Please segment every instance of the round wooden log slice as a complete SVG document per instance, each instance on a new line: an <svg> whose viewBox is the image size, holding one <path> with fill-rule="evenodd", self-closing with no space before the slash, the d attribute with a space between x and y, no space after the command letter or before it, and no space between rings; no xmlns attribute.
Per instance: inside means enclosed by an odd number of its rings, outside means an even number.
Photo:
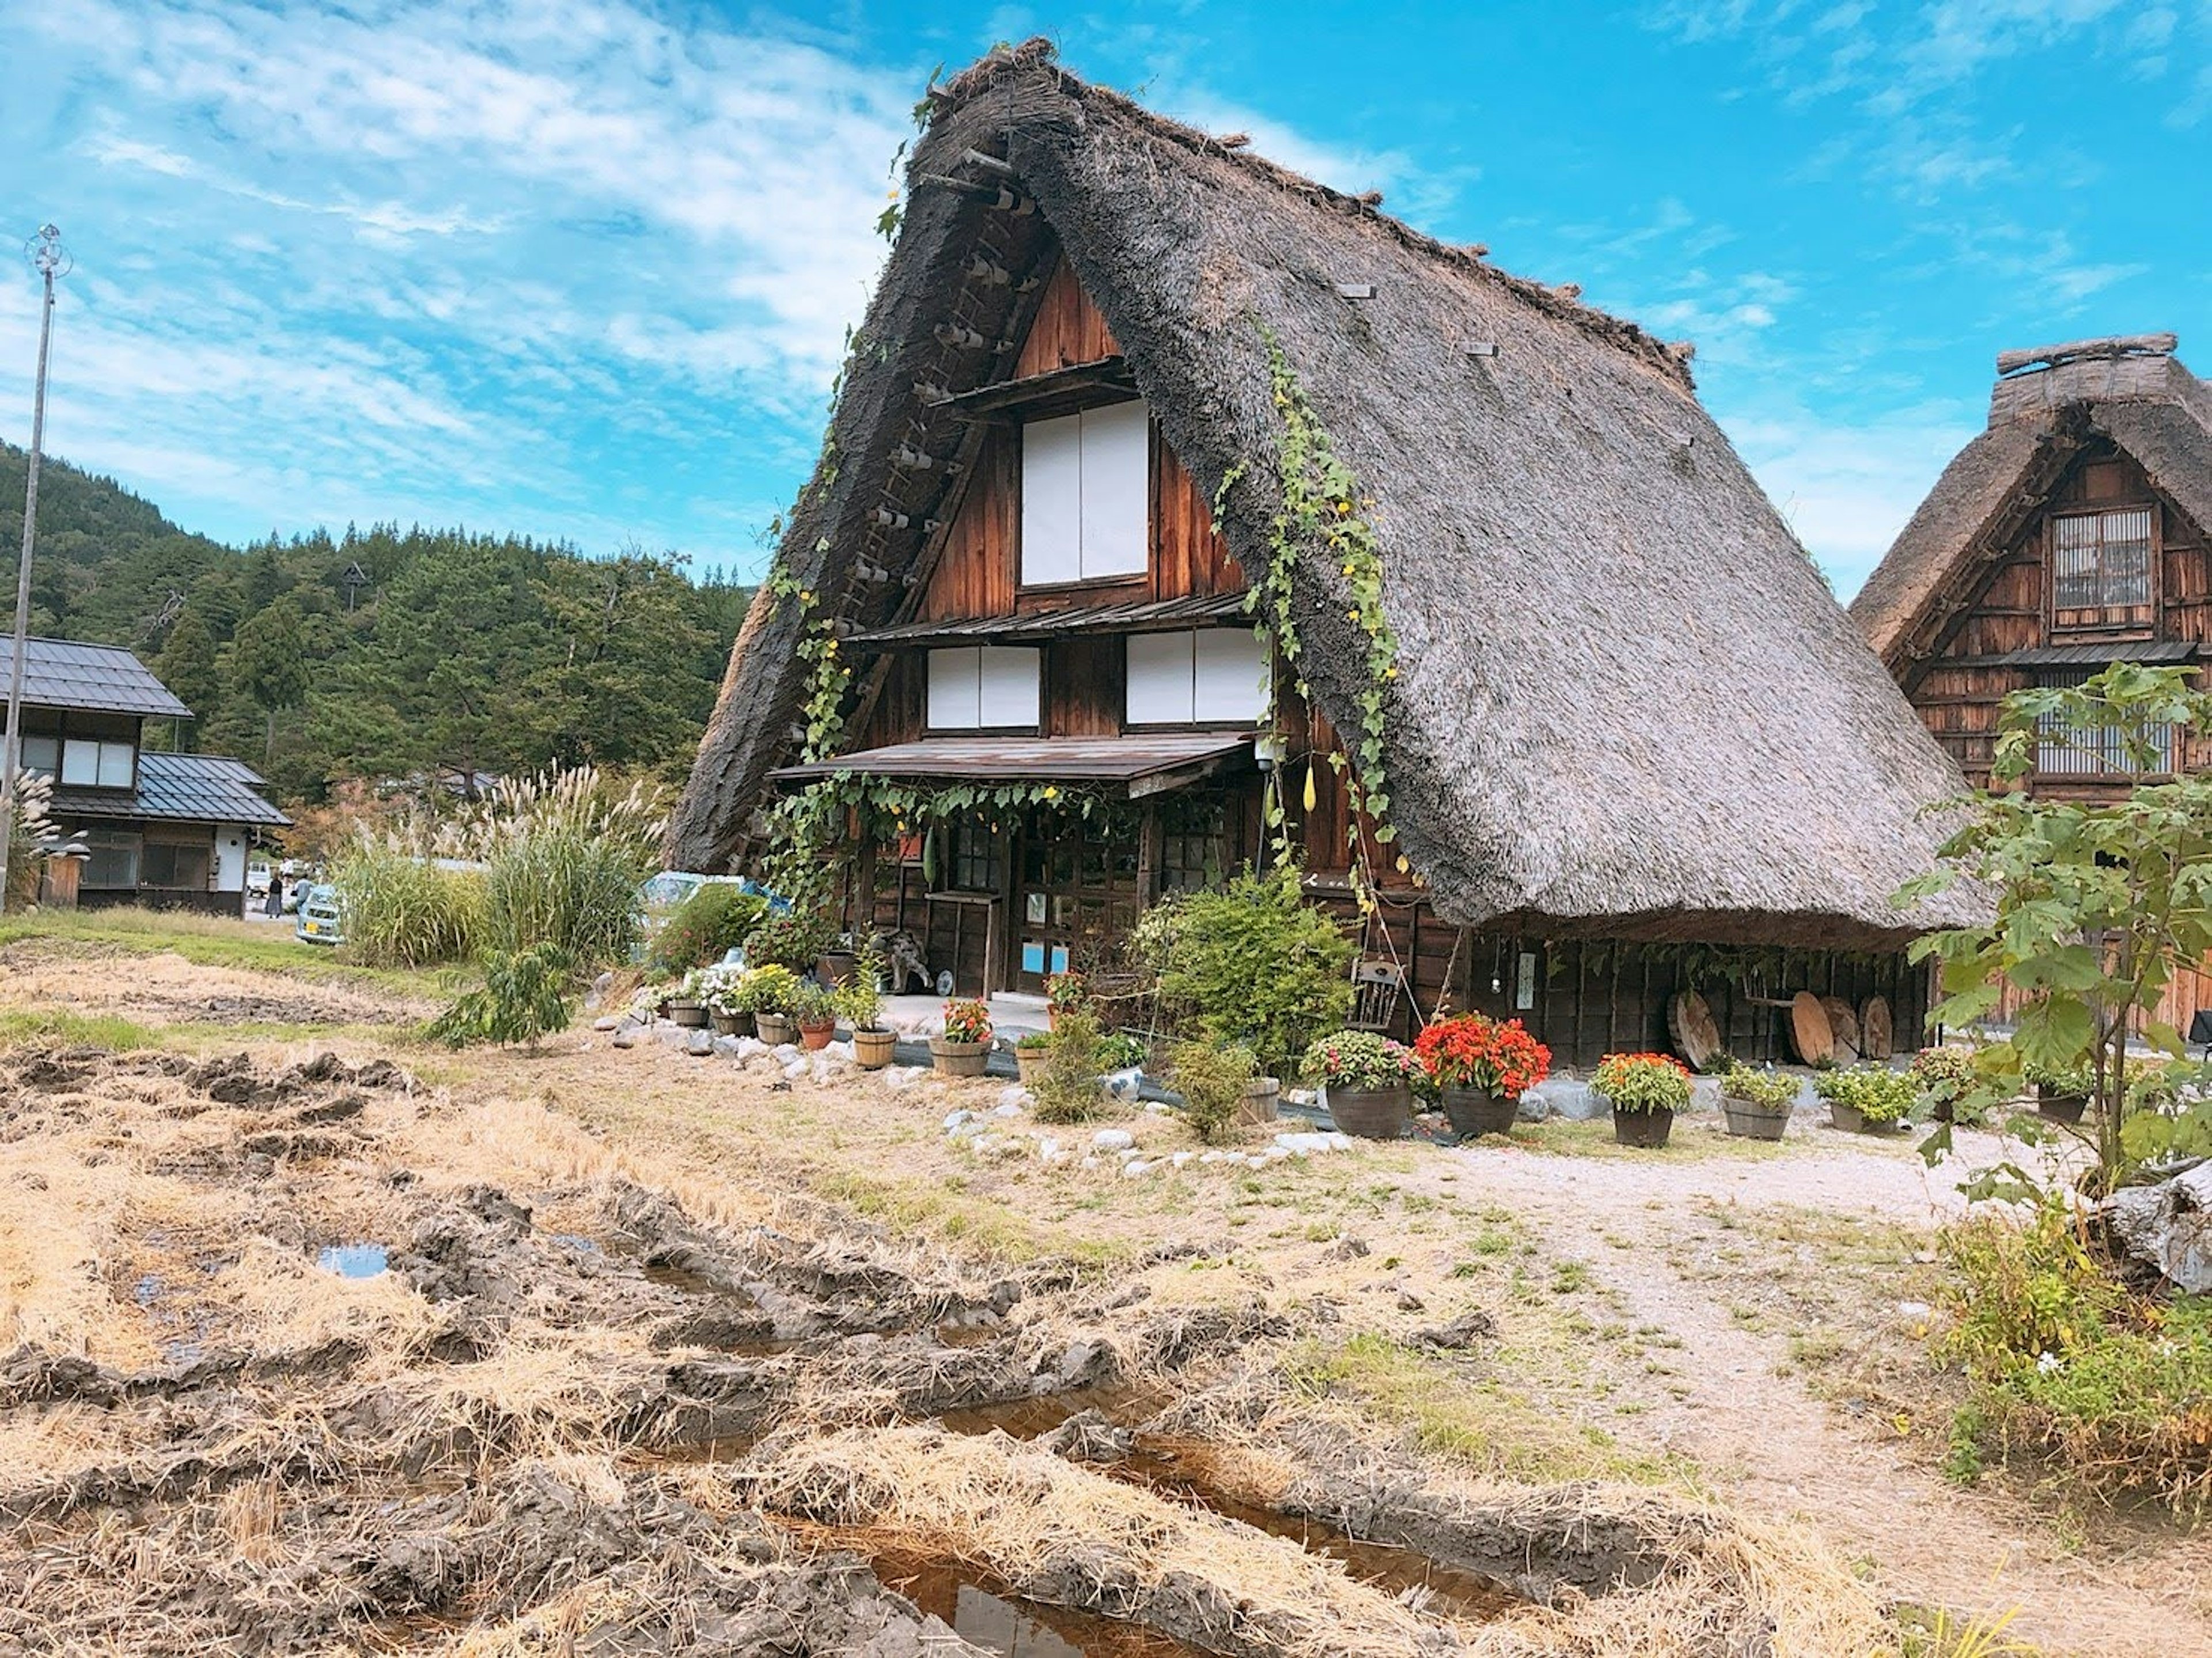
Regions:
<svg viewBox="0 0 2212 1658"><path fill-rule="evenodd" d="M1875 994L1869 997L1862 1005L1859 1020L1861 1053L1869 1060L1887 1060L1894 1054L1894 1042L1891 1010L1884 996Z"/></svg>
<svg viewBox="0 0 2212 1658"><path fill-rule="evenodd" d="M1720 1035L1709 1005L1700 993L1692 990L1678 993L1668 1003L1668 1029L1675 1049L1696 1071L1703 1072L1722 1046Z"/></svg>
<svg viewBox="0 0 2212 1658"><path fill-rule="evenodd" d="M1834 1042L1834 1057L1840 1065L1857 1062L1863 1051L1858 1017L1850 1003L1840 997L1831 995L1821 999L1821 1005L1827 1014Z"/></svg>
<svg viewBox="0 0 2212 1658"><path fill-rule="evenodd" d="M1790 1026L1793 1048L1801 1063L1815 1066L1834 1057L1834 1035L1826 1011L1819 997L1808 991L1796 993L1790 1005Z"/></svg>

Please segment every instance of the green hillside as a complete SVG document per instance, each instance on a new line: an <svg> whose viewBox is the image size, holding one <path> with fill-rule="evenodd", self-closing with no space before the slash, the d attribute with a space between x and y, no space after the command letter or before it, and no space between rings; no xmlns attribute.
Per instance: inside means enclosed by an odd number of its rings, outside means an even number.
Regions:
<svg viewBox="0 0 2212 1658"><path fill-rule="evenodd" d="M526 769L589 762L680 776L688 767L750 590L720 580L695 581L677 558L635 552L594 560L568 546L514 537L381 525L231 548L185 531L114 481L49 459L43 468L31 625L33 633L128 646L149 661L199 718L151 740L264 761L276 792L289 801L319 801L346 778ZM12 576L19 545L26 452L0 443L0 569ZM366 577L349 609L344 573L356 565Z"/></svg>

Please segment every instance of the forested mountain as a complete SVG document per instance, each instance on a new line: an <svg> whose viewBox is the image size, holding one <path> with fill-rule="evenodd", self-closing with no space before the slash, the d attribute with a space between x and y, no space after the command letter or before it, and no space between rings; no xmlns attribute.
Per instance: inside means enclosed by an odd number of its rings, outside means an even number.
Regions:
<svg viewBox="0 0 2212 1658"><path fill-rule="evenodd" d="M636 551L590 559L571 547L521 538L386 525L260 543L239 550L184 531L114 482L50 459L43 465L31 620L33 633L128 646L147 660L199 719L152 742L239 755L261 765L286 800L319 801L341 780L507 771L588 762L681 776L689 765L750 590L719 580L694 581L677 558ZM12 598L27 454L0 443L0 563ZM345 576L355 568L366 580L349 592Z"/></svg>

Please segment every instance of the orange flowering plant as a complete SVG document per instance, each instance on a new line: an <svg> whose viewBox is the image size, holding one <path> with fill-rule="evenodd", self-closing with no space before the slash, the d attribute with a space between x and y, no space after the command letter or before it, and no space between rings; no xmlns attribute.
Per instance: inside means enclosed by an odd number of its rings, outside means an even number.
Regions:
<svg viewBox="0 0 2212 1658"><path fill-rule="evenodd" d="M1615 1110L1629 1114L1677 1109L1688 1104L1692 1089L1690 1070L1673 1056L1654 1053L1612 1054L1603 1056L1591 1082L1595 1091L1608 1100Z"/></svg>
<svg viewBox="0 0 2212 1658"><path fill-rule="evenodd" d="M1549 1075L1551 1051L1528 1034L1519 1019L1500 1023L1478 1012L1468 1012L1430 1024L1415 1041L1415 1051L1438 1086L1468 1089L1514 1100Z"/></svg>
<svg viewBox="0 0 2212 1658"><path fill-rule="evenodd" d="M986 1004L975 999L953 999L944 1005L943 1033L945 1041L956 1042L981 1042L992 1040L993 1027Z"/></svg>

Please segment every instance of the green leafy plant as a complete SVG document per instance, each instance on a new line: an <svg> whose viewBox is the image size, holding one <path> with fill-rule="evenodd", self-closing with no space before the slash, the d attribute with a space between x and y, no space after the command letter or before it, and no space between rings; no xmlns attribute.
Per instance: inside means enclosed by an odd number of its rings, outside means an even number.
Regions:
<svg viewBox="0 0 2212 1658"><path fill-rule="evenodd" d="M1048 975L1046 981L1046 999L1048 1009L1056 1015L1064 1014L1087 1007L1090 1004L1089 987L1085 976L1079 972L1068 971Z"/></svg>
<svg viewBox="0 0 2212 1658"><path fill-rule="evenodd" d="M2033 1065L2023 1066L2024 1079L2046 1097L2091 1097L2096 1090L2097 1080L2093 1068L2086 1063L2061 1066Z"/></svg>
<svg viewBox="0 0 2212 1658"><path fill-rule="evenodd" d="M799 972L810 971L836 939L836 928L825 915L794 908L763 917L745 937L744 947L747 964L780 966Z"/></svg>
<svg viewBox="0 0 2212 1658"><path fill-rule="evenodd" d="M1797 1098L1800 1084L1797 1077L1738 1063L1724 1074L1722 1084L1723 1096L1771 1111L1790 1107Z"/></svg>
<svg viewBox="0 0 2212 1658"><path fill-rule="evenodd" d="M1186 1042L1176 1045L1169 1055L1170 1078L1183 1101L1182 1114L1202 1142L1212 1143L1236 1121L1248 1086L1259 1074L1256 1059L1249 1049L1236 1045Z"/></svg>
<svg viewBox="0 0 2212 1658"><path fill-rule="evenodd" d="M1300 1063L1300 1075L1323 1087L1358 1091L1371 1091L1411 1084L1427 1075L1420 1060L1411 1048L1373 1032L1343 1030L1317 1039L1308 1047Z"/></svg>
<svg viewBox="0 0 2212 1658"><path fill-rule="evenodd" d="M849 982L838 987L833 993L836 1010L854 1032L880 1030L882 996L876 975L870 971L865 961Z"/></svg>
<svg viewBox="0 0 2212 1658"><path fill-rule="evenodd" d="M1904 1121L1919 1096L1919 1087L1911 1074L1876 1064L1862 1064L1825 1072L1816 1077L1814 1086L1817 1096L1830 1103L1856 1110L1869 1123L1890 1124Z"/></svg>
<svg viewBox="0 0 2212 1658"><path fill-rule="evenodd" d="M2133 1112L2130 1108L2130 1033L2137 1026L2151 1047L2178 1060L2185 1054L2179 1032L2154 1017L2174 975L2212 952L2212 774L2185 772L2168 781L2141 781L2120 801L2096 801L2007 790L1977 801L1969 821L1945 842L1943 866L1901 890L1899 901L1909 903L1967 878L1993 893L1996 914L1988 924L1936 933L1915 944L1914 956L1941 961L1946 999L1929 1012L1930 1022L1965 1028L1991 1013L2008 993L2018 1005L2009 1053L2022 1065L2063 1071L2086 1064L2091 1073L2097 1187L2106 1190L2125 1179L2130 1166L2212 1130L2212 1113ZM2148 780L2165 774L2175 756L2200 750L2212 737L2212 694L2196 688L2194 670L2118 663L2075 687L2040 687L2011 694L2002 710L1990 774L2000 786L2022 782L2053 744L2112 756ZM2037 1183L2015 1167L1986 1172L1969 1194L2030 1193ZM1986 1103L2000 1103L2017 1086L2018 1071L1986 1076L1977 1092ZM1931 1163L1951 1150L1948 1125L1923 1147Z"/></svg>
<svg viewBox="0 0 2212 1658"><path fill-rule="evenodd" d="M534 1044L540 1036L566 1028L570 1017L565 990L572 969L568 960L552 944L539 944L516 951L487 950L483 957L484 984L462 995L427 1028L428 1036L456 1048L485 1042Z"/></svg>
<svg viewBox="0 0 2212 1658"><path fill-rule="evenodd" d="M792 998L790 1013L798 1029L803 1031L817 1031L834 1028L837 1016L837 1002L834 993L811 981L800 980Z"/></svg>
<svg viewBox="0 0 2212 1658"><path fill-rule="evenodd" d="M1162 996L1186 1023L1209 1038L1249 1047L1269 1072L1279 1073L1317 1036L1341 1023L1352 1005L1350 970L1356 949L1335 922L1304 900L1295 870L1284 867L1263 872L1243 871L1220 890L1178 896L1149 909L1140 920L1132 947L1139 960L1157 975Z"/></svg>
<svg viewBox="0 0 2212 1658"><path fill-rule="evenodd" d="M1691 1072L1673 1056L1651 1053L1606 1054L1593 1076L1592 1088L1617 1111L1638 1114L1682 1108L1691 1100Z"/></svg>
<svg viewBox="0 0 2212 1658"><path fill-rule="evenodd" d="M1046 1124L1069 1124L1090 1120L1106 1113L1111 1107L1102 1084L1099 1051L1103 1035L1096 1019L1088 1011L1080 1010L1064 1015L1048 1038L1046 1062L1029 1083L1033 1100L1031 1115Z"/></svg>
<svg viewBox="0 0 2212 1658"><path fill-rule="evenodd" d="M1954 1121L1978 1119L1971 1103L1976 1085L1977 1069L1973 1050L1948 1043L1919 1050L1910 1063L1907 1072L1919 1090L1915 1106L1937 1120L1948 1114Z"/></svg>
<svg viewBox="0 0 2212 1658"><path fill-rule="evenodd" d="M1149 1048L1142 1040L1127 1033L1115 1033L1103 1037L1098 1045L1097 1056L1101 1068L1109 1071L1121 1071L1145 1066L1150 1057Z"/></svg>
<svg viewBox="0 0 2212 1658"><path fill-rule="evenodd" d="M659 974L675 973L722 959L731 949L740 947L768 909L766 899L744 893L734 883L714 882L697 888L672 911L653 936L645 961L647 970Z"/></svg>
<svg viewBox="0 0 2212 1658"><path fill-rule="evenodd" d="M347 947L356 957L370 966L415 968L464 960L471 955L484 928L486 897L483 877L477 872L444 869L426 856L413 855L384 841L363 841L333 864L331 879L338 895Z"/></svg>
<svg viewBox="0 0 2212 1658"><path fill-rule="evenodd" d="M988 1042L992 1039L994 1029L986 1004L981 1000L957 999L945 1002L943 1015L943 1035L946 1042L964 1043Z"/></svg>
<svg viewBox="0 0 2212 1658"><path fill-rule="evenodd" d="M1032 1032L1023 1035L1014 1044L1018 1052L1032 1054L1044 1051L1053 1044L1053 1034L1048 1032Z"/></svg>
<svg viewBox="0 0 2212 1658"><path fill-rule="evenodd" d="M785 1016L795 1008L801 981L787 967L771 964L748 969L735 990L735 1011L760 1015Z"/></svg>

